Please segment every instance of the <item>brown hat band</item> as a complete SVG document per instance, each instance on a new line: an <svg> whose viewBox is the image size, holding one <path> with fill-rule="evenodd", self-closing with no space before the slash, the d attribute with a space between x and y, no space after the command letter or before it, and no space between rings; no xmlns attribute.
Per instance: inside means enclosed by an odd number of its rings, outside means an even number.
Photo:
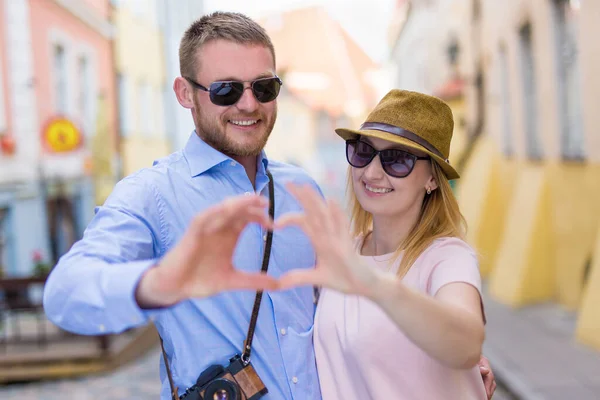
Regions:
<svg viewBox="0 0 600 400"><path fill-rule="evenodd" d="M438 150L427 141L421 137L411 132L399 127L392 125L384 123L372 122L366 122L361 125L360 130L377 130L387 132L393 134L397 136L403 137L416 143L443 159L447 162L449 162Z"/></svg>

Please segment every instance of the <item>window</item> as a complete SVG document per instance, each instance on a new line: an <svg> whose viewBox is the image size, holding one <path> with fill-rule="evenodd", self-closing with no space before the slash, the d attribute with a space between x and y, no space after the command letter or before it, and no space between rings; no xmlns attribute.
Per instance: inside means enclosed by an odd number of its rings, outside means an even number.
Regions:
<svg viewBox="0 0 600 400"><path fill-rule="evenodd" d="M12 239L10 227L10 217L11 217L9 208L5 207L0 207L0 271L5 274L10 274L15 267L13 264L13 252Z"/></svg>
<svg viewBox="0 0 600 400"><path fill-rule="evenodd" d="M59 113L66 114L68 109L68 99L66 55L65 48L61 45L54 45L53 63L54 81L55 86L54 91L55 91L56 111Z"/></svg>
<svg viewBox="0 0 600 400"><path fill-rule="evenodd" d="M57 194L47 200L47 207L50 236L50 240L53 263L56 263L60 257L66 253L79 237L78 235L74 210L72 199L61 193Z"/></svg>
<svg viewBox="0 0 600 400"><path fill-rule="evenodd" d="M512 155L514 151L513 142L512 119L509 84L510 86L510 79L508 61L505 47L501 45L499 53L499 74L501 106L502 128L502 145L503 153L507 156Z"/></svg>
<svg viewBox="0 0 600 400"><path fill-rule="evenodd" d="M538 134L538 119L537 96L537 90L532 42L532 30L530 24L527 24L520 29L519 35L521 62L524 109L524 114L527 156L532 159L540 159L542 155Z"/></svg>
<svg viewBox="0 0 600 400"><path fill-rule="evenodd" d="M139 127L140 131L143 135L150 136L155 128L154 123L154 114L153 109L154 97L154 93L150 84L143 82L139 83L138 94L139 116Z"/></svg>
<svg viewBox="0 0 600 400"><path fill-rule="evenodd" d="M84 134L91 135L91 132L94 128L94 123L91 109L92 105L92 86L90 70L90 64L89 59L85 56L80 56L78 60L77 67L78 71L77 98L78 116L84 129Z"/></svg>
<svg viewBox="0 0 600 400"><path fill-rule="evenodd" d="M577 32L579 25L579 1L573 0L553 0L556 25L556 49L558 73L557 86L558 90L561 138L561 156L566 159L580 159L584 157L584 138L582 122L581 82L577 36Z"/></svg>
<svg viewBox="0 0 600 400"><path fill-rule="evenodd" d="M145 17L149 10L148 9L148 4L147 0L130 0L129 3L130 6L132 11L136 16L141 17Z"/></svg>
<svg viewBox="0 0 600 400"><path fill-rule="evenodd" d="M4 98L3 82L2 79L3 76L1 66L2 60L0 57L0 135L1 135L6 132L7 127L6 114Z"/></svg>
<svg viewBox="0 0 600 400"><path fill-rule="evenodd" d="M122 74L117 74L118 93L118 97L120 133L121 136L124 137L128 136L131 132L130 98L129 93L128 81L126 76Z"/></svg>

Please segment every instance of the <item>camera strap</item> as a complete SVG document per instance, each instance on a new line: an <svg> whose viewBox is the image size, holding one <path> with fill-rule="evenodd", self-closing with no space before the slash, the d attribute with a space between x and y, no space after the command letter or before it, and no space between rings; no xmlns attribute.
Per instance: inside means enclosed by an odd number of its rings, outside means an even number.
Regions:
<svg viewBox="0 0 600 400"><path fill-rule="evenodd" d="M258 290L256 293L255 300L247 334L247 336L244 342L244 350L241 359L244 364L248 364L250 360L251 346L257 321L260 306L263 292ZM267 234L262 265L261 272L267 272L268 268L272 244L273 234L272 230L268 230ZM273 221L274 219L274 209L275 205L274 192L274 186L273 179L270 172L266 171L269 178L269 197L270 201L269 208L269 215Z"/></svg>
<svg viewBox="0 0 600 400"><path fill-rule="evenodd" d="M257 290L252 313L247 335L244 344L244 350L241 359L244 364L248 364L250 360L251 346L257 321L260 306L263 292ZM172 400L179 400L178 389L175 385L173 380L167 355L164 346L162 338L160 338L161 349L169 382L172 398ZM273 235L272 229L267 232L261 272L267 272L271 250ZM266 174L269 179L269 216L274 221L275 201L275 195L273 177L267 169Z"/></svg>

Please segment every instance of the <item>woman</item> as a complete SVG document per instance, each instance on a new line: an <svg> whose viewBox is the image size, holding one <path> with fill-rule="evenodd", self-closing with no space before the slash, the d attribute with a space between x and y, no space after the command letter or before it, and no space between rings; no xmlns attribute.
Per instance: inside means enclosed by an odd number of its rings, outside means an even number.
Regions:
<svg viewBox="0 0 600 400"><path fill-rule="evenodd" d="M307 233L314 245L318 261L315 269L290 272L281 279L282 287L310 284L323 287L316 314L314 335L316 358L324 400L335 399L487 399L477 362L480 358L484 334L485 317L483 311L477 257L464 240L464 221L448 180L460 177L447 160L453 128L452 113L448 106L437 98L414 92L393 90L384 97L359 130L337 129L337 133L346 140L352 229L351 237L342 210L331 201L326 204L310 187L288 187L303 206L305 213L285 216L275 224L280 227L298 225Z"/></svg>

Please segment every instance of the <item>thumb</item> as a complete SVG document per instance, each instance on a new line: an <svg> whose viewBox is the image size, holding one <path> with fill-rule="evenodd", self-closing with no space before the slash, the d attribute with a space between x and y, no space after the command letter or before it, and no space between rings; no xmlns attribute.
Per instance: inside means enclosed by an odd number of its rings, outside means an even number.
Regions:
<svg viewBox="0 0 600 400"><path fill-rule="evenodd" d="M306 270L304 269L291 271L285 274L279 278L280 289L287 289L292 288L297 286L310 285L321 285L321 280L318 271L313 268Z"/></svg>

